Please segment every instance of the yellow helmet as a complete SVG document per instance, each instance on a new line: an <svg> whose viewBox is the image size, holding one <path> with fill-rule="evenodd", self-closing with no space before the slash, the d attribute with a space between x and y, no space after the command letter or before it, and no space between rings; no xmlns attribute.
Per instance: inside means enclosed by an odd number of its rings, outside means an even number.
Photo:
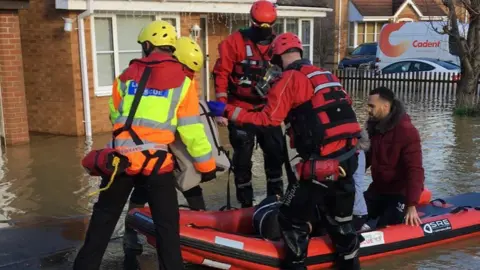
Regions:
<svg viewBox="0 0 480 270"><path fill-rule="evenodd" d="M137 42L141 44L148 41L154 46L158 47L159 46L170 46L174 47L177 39L177 35L175 27L168 22L162 20L158 20L152 22L146 26L142 28L138 36Z"/></svg>
<svg viewBox="0 0 480 270"><path fill-rule="evenodd" d="M180 62L185 65L193 71L198 72L202 69L204 60L204 56L202 50L198 44L192 39L188 37L181 37L177 39L175 52L173 54L178 60Z"/></svg>

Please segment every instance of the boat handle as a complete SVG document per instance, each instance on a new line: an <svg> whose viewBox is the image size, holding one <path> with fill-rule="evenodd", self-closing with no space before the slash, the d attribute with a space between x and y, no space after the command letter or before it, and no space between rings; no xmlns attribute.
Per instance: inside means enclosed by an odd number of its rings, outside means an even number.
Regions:
<svg viewBox="0 0 480 270"><path fill-rule="evenodd" d="M462 210L465 211L469 211L467 210L474 208L470 206L460 206L458 207L457 207L450 211L451 214L456 214L462 211Z"/></svg>
<svg viewBox="0 0 480 270"><path fill-rule="evenodd" d="M441 203L442 205L446 205L447 204L446 201L440 198L433 200L429 203L435 206L434 202L438 202L437 201Z"/></svg>

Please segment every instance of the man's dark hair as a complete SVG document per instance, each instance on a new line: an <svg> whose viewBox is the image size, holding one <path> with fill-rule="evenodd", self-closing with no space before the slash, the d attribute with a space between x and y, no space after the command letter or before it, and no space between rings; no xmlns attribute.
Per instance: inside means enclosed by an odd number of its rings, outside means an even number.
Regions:
<svg viewBox="0 0 480 270"><path fill-rule="evenodd" d="M388 101L391 105L393 103L395 99L395 95L393 91L386 87L382 86L374 89L369 92L369 95L373 95L378 94L380 98L381 98Z"/></svg>

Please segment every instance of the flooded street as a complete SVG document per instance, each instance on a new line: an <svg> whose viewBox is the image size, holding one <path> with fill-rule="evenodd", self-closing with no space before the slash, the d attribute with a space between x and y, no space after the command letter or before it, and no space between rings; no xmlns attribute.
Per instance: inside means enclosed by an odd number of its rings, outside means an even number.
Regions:
<svg viewBox="0 0 480 270"><path fill-rule="evenodd" d="M85 216L88 215L96 198L88 198L87 194L97 189L99 179L87 176L80 164L80 160L89 149L82 138L32 134L30 145L7 147L1 160L0 181L0 225L2 237L0 241L0 269L70 269L75 253L74 248L81 244L88 220ZM480 118L460 118L452 116L454 93L397 93L406 106L407 110L420 133L423 145L423 158L427 187L432 191L434 199L466 192L480 191ZM363 264L363 269L477 269L480 262L480 239L477 238L367 262ZM203 185L208 209L218 209L225 204L226 174L218 179ZM103 269L121 269L123 256L120 237L123 232L123 219L118 225L109 248L105 255ZM253 170L254 186L257 202L263 198L266 184L263 174L263 161L261 150L257 149L254 154ZM359 91L351 93L355 100L355 108L362 126L366 119L366 104L367 92ZM156 257L153 249L148 249L141 258L142 269L156 269ZM92 148L99 148L104 146L110 138L109 134L94 136ZM222 129L222 144L229 144L226 129ZM8 227L8 219L15 223L15 227ZM179 195L180 204L185 204L183 197ZM366 187L371 180L367 178L365 183ZM238 204L233 200L234 207Z"/></svg>

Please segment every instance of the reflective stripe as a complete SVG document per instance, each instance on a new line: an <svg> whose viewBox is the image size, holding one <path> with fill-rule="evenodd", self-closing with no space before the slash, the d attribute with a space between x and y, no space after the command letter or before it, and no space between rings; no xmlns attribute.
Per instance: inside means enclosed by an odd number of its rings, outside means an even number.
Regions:
<svg viewBox="0 0 480 270"><path fill-rule="evenodd" d="M179 118L178 121L178 126L182 126L194 124L201 123L201 121L200 116L189 116L191 117L187 117Z"/></svg>
<svg viewBox="0 0 480 270"><path fill-rule="evenodd" d="M242 188L252 186L251 181L249 181L249 182L241 184L237 184L237 188Z"/></svg>
<svg viewBox="0 0 480 270"><path fill-rule="evenodd" d="M254 216L260 211L265 208L267 208L276 204L280 204L282 203L277 201L275 202L274 202L264 205L260 207L256 210L254 212L253 216Z"/></svg>
<svg viewBox="0 0 480 270"><path fill-rule="evenodd" d="M133 140L129 139L115 139L115 147L136 147L137 145ZM142 143L145 144L151 145L154 144L159 144L157 143L146 140L142 140ZM112 141L110 141L107 145L107 147L111 148L112 146Z"/></svg>
<svg viewBox="0 0 480 270"><path fill-rule="evenodd" d="M335 221L340 222L347 222L352 220L352 216L342 217L335 216L335 218L334 216Z"/></svg>
<svg viewBox="0 0 480 270"><path fill-rule="evenodd" d="M283 181L282 177L277 177L279 178L272 178L268 179L267 177L267 182L271 182L272 183L277 182L281 182Z"/></svg>
<svg viewBox="0 0 480 270"><path fill-rule="evenodd" d="M257 61L253 60L245 60L241 61L242 64L246 64L257 65Z"/></svg>
<svg viewBox="0 0 480 270"><path fill-rule="evenodd" d="M219 98L224 97L228 97L228 94L226 93L216 93L216 97Z"/></svg>
<svg viewBox="0 0 480 270"><path fill-rule="evenodd" d="M260 235L263 239L262 226L263 222L266 216L274 210L272 209L270 210L268 210L262 217L259 224Z"/></svg>
<svg viewBox="0 0 480 270"><path fill-rule="evenodd" d="M353 259L357 256L359 249L357 248L356 250L351 253L344 256L345 261L346 260L350 260Z"/></svg>
<svg viewBox="0 0 480 270"><path fill-rule="evenodd" d="M232 122L233 121L236 121L242 109L239 107L235 107L234 111L231 117Z"/></svg>
<svg viewBox="0 0 480 270"><path fill-rule="evenodd" d="M148 119L140 118L136 118L132 120L132 125L137 126L147 127L155 129L168 130L172 131L172 132L176 131L176 126L174 126L168 123L163 123ZM125 124L126 121L128 117L126 116L121 116L116 119L115 124Z"/></svg>
<svg viewBox="0 0 480 270"><path fill-rule="evenodd" d="M327 74L332 74L328 71L315 71L306 75L308 76L306 77L311 78L318 75Z"/></svg>
<svg viewBox="0 0 480 270"><path fill-rule="evenodd" d="M248 57L252 57L253 55L253 53L250 45L246 45L246 56Z"/></svg>
<svg viewBox="0 0 480 270"><path fill-rule="evenodd" d="M197 157L193 157L194 161L198 163L204 162L210 160L212 157L212 153L210 150L210 152L204 155Z"/></svg>
<svg viewBox="0 0 480 270"><path fill-rule="evenodd" d="M337 86L342 87L342 85L338 82L331 82L327 83L321 84L315 87L315 89L314 93L318 92L320 90L325 88Z"/></svg>
<svg viewBox="0 0 480 270"><path fill-rule="evenodd" d="M167 145L161 144L155 144L151 143L149 144L144 144L132 147L129 147L116 149L116 151L123 155L135 152L140 152L146 150L169 151Z"/></svg>

